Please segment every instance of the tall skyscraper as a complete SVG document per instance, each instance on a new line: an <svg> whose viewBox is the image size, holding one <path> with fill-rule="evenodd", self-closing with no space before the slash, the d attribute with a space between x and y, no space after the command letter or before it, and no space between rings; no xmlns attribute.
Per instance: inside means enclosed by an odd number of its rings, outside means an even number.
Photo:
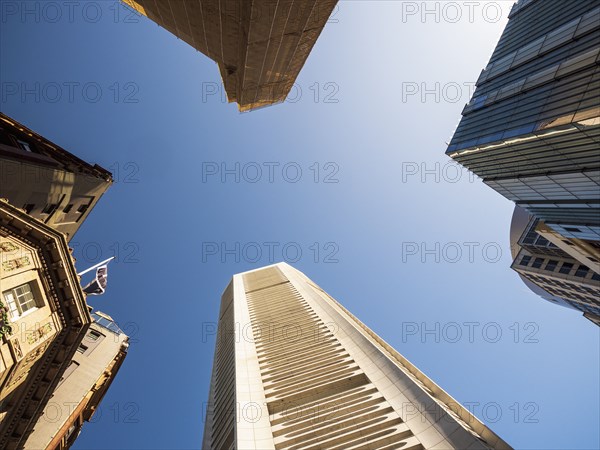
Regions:
<svg viewBox="0 0 600 450"><path fill-rule="evenodd" d="M0 112L0 198L5 198L14 206L23 209L30 215L63 233L70 240L96 204L112 183L112 173L97 165L91 165L4 114Z"/></svg>
<svg viewBox="0 0 600 450"><path fill-rule="evenodd" d="M485 183L532 214L561 236L584 241L600 241L600 158L598 152L600 141L600 38L600 7L597 0L519 0L509 13L509 21L489 62L478 78L474 95L462 112L463 116L447 150L448 155L483 179Z"/></svg>
<svg viewBox="0 0 600 450"><path fill-rule="evenodd" d="M200 52L217 62L229 103L237 102L241 112L281 102L285 100L336 4L338 0L253 0L210 0L192 1L170 0L121 0L127 5L155 22L186 42Z"/></svg>
<svg viewBox="0 0 600 450"><path fill-rule="evenodd" d="M544 237L548 234L536 232L541 222L521 208L516 206L511 225L511 250L514 261L511 266L521 277L527 286L536 294L553 303L583 312L584 316L597 325L600 325L600 270L598 260L578 251L572 255ZM560 242L570 242L563 238ZM571 248L567 244L565 249Z"/></svg>
<svg viewBox="0 0 600 450"><path fill-rule="evenodd" d="M510 449L507 444L432 381L302 273L284 263L235 275L222 296L209 399L206 410L203 449L239 449L250 450L323 448L345 450L364 448L416 450L429 449Z"/></svg>

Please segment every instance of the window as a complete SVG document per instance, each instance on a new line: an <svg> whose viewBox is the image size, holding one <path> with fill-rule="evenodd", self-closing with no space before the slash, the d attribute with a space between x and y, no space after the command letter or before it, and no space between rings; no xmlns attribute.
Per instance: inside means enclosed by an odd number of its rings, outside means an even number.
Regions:
<svg viewBox="0 0 600 450"><path fill-rule="evenodd" d="M31 288L31 283L27 283L2 293L7 304L12 318L15 319L19 317L28 311L36 308L37 304Z"/></svg>
<svg viewBox="0 0 600 450"><path fill-rule="evenodd" d="M91 341L97 341L102 335L102 334L94 330L90 330L88 336Z"/></svg>
<svg viewBox="0 0 600 450"><path fill-rule="evenodd" d="M579 233L582 231L578 228L570 227L564 227L565 230L572 233Z"/></svg>
<svg viewBox="0 0 600 450"><path fill-rule="evenodd" d="M522 244L527 245L531 245L533 244L535 239L534 237L527 236L523 239Z"/></svg>
<svg viewBox="0 0 600 450"><path fill-rule="evenodd" d="M591 280L600 281L600 275L596 273L593 273L592 278L593 279Z"/></svg>
<svg viewBox="0 0 600 450"><path fill-rule="evenodd" d="M563 240L564 243L570 246L571 246L575 245L569 241L565 240Z"/></svg>
<svg viewBox="0 0 600 450"><path fill-rule="evenodd" d="M42 214L51 214L57 209L58 205L56 204L46 204L44 208L42 210Z"/></svg>
<svg viewBox="0 0 600 450"><path fill-rule="evenodd" d="M529 263L531 259L531 256L527 255L526 255L524 256L523 256L519 264L523 266L527 266Z"/></svg>
<svg viewBox="0 0 600 450"><path fill-rule="evenodd" d="M69 213L71 210L73 206L73 204L69 204L63 209L63 213Z"/></svg>
<svg viewBox="0 0 600 450"><path fill-rule="evenodd" d="M74 443L75 439L79 436L79 432L81 429L82 424L79 421L83 419L79 419L69 427L64 437L66 441L66 447L64 448L68 448Z"/></svg>
<svg viewBox="0 0 600 450"><path fill-rule="evenodd" d="M23 208L27 214L30 214L33 209L34 209L35 205L36 204L25 204L23 207Z"/></svg>
<svg viewBox="0 0 600 450"><path fill-rule="evenodd" d="M66 435L65 433L65 438L68 439L74 433L77 428L77 424L73 423L68 429Z"/></svg>
<svg viewBox="0 0 600 450"><path fill-rule="evenodd" d="M88 204L85 204L78 207L77 212L82 214L86 212L89 206Z"/></svg>
<svg viewBox="0 0 600 450"><path fill-rule="evenodd" d="M88 347L82 344L80 344L77 349L77 353L78 352L82 354L86 352L88 348Z"/></svg>
<svg viewBox="0 0 600 450"><path fill-rule="evenodd" d="M32 152L32 150L29 143L26 142L21 140L17 140L18 146L22 149L28 152Z"/></svg>
<svg viewBox="0 0 600 450"><path fill-rule="evenodd" d="M573 268L573 264L571 263L565 263L567 262L563 263L559 271L560 273L565 274L569 274L572 268Z"/></svg>
<svg viewBox="0 0 600 450"><path fill-rule="evenodd" d="M589 269L587 266L581 265L576 269L575 275L576 277L585 278L587 275L589 271Z"/></svg>
<svg viewBox="0 0 600 450"><path fill-rule="evenodd" d="M541 268L542 265L544 261L544 258L536 258L533 263L532 266L534 268Z"/></svg>
<svg viewBox="0 0 600 450"><path fill-rule="evenodd" d="M545 267L545 270L553 272L556 268L558 264L558 261L554 260L549 260Z"/></svg>

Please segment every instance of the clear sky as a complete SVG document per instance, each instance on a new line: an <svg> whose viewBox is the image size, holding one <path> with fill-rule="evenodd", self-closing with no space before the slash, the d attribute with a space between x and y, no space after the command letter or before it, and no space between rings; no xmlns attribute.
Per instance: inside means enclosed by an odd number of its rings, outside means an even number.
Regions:
<svg viewBox="0 0 600 450"><path fill-rule="evenodd" d="M475 81L490 56L506 22L511 2L456 2L342 1L312 52L287 103L245 114L212 93L221 86L216 64L146 18L132 17L115 2L3 2L0 37L1 110L78 156L113 171L116 181L72 241L80 270L118 252L118 260L110 265L107 294L88 299L93 306L113 316L132 337L131 351L92 424L86 424L74 449L199 449L214 347L212 328L217 319L220 295L233 274L283 260L303 271L513 446L526 449L599 449L599 330L579 313L550 304L530 293L510 268L509 229L513 204L448 162L444 152Z"/></svg>

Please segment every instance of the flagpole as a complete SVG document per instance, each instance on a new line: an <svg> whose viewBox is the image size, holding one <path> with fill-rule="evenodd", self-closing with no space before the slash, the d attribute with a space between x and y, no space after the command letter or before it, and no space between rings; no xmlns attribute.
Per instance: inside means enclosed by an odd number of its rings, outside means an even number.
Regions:
<svg viewBox="0 0 600 450"><path fill-rule="evenodd" d="M115 256L112 256L112 257L105 260L83 271L77 274L80 276L93 270L107 263L115 258Z"/></svg>

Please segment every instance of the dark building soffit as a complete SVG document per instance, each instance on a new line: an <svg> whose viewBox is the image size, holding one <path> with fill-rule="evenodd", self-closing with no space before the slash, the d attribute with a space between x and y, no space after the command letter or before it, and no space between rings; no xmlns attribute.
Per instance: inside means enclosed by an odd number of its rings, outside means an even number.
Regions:
<svg viewBox="0 0 600 450"><path fill-rule="evenodd" d="M65 160L80 167L85 172L90 172L99 178L112 183L113 180L111 172L97 164L92 165L81 159L54 143L45 138L12 118L1 112L0 113L0 120L1 120L18 129L22 132L27 134L37 140L45 146L48 147L57 153L57 157Z"/></svg>

